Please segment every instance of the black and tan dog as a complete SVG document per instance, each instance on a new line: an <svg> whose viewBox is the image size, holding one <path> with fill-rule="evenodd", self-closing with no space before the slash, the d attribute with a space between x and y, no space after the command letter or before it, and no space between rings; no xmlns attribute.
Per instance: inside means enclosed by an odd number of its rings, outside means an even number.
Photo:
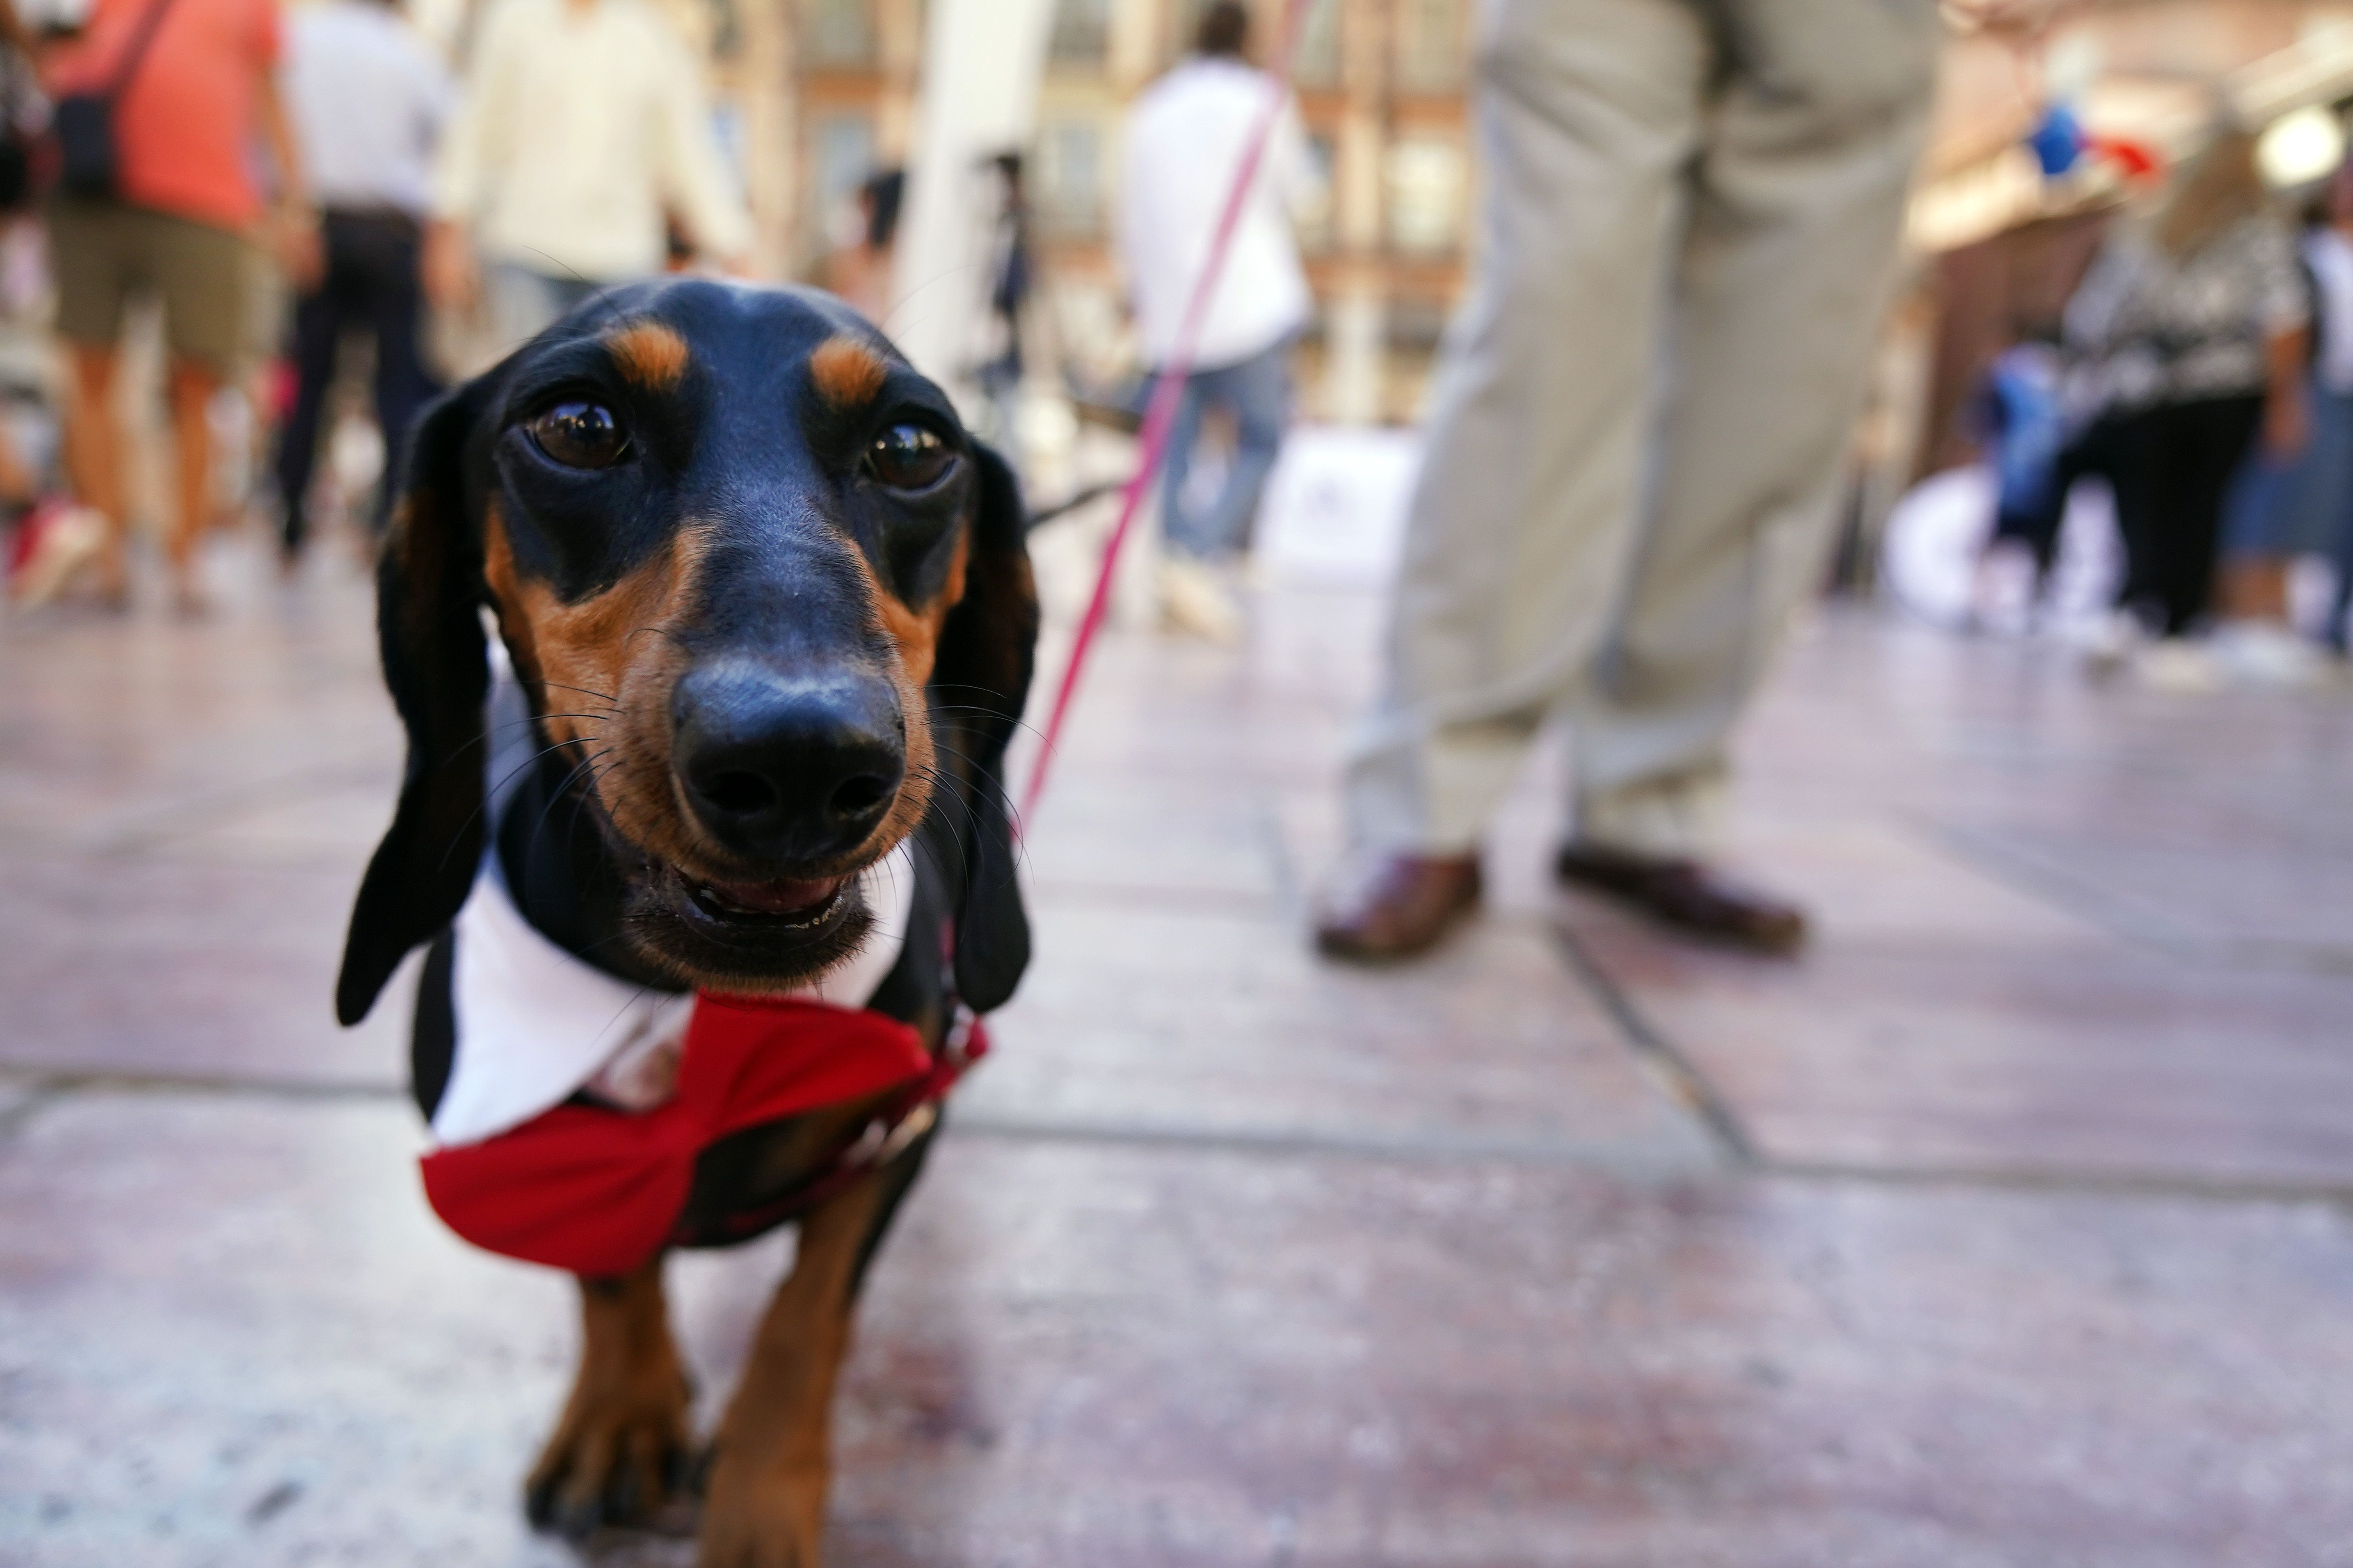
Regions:
<svg viewBox="0 0 2353 1568"><path fill-rule="evenodd" d="M857 874L911 837L919 848L912 940L869 1006L912 1024L936 1053L959 1006L984 1012L1009 996L1029 955L998 769L1029 683L1036 617L1016 484L997 458L966 436L946 398L845 305L811 292L676 281L602 294L423 418L378 578L384 672L409 738L396 813L358 893L336 1001L345 1023L364 1017L406 953L447 938L489 844L521 913L542 936L624 981L669 991L780 992L842 961L868 933ZM796 1263L767 1311L710 1456L700 1552L705 1565L815 1563L827 1493L828 1406L860 1277L923 1160L927 1136L803 1208ZM581 1279L585 1350L569 1401L525 1490L533 1521L574 1531L651 1513L676 1485L689 1441L687 1386L668 1329L658 1260L624 1277ZM680 1236L689 1245L742 1238L746 1213L770 1224L876 1109L871 1098L734 1134L701 1156ZM485 810L486 607L530 700L538 757L499 813ZM418 1097L428 1111L448 1062L448 980L430 959L417 1017Z"/></svg>

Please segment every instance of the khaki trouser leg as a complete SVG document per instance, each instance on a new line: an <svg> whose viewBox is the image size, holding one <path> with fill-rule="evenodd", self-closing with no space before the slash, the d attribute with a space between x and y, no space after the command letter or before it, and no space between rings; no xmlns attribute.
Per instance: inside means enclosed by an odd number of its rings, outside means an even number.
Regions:
<svg viewBox="0 0 2353 1568"><path fill-rule="evenodd" d="M1844 476L1843 459L1892 277L1904 202L1927 117L1938 17L1926 0L1730 0L1725 10L1731 70L1694 175L1690 224L1676 280L1675 328L1653 502L1619 615L1573 705L1577 831L1586 839L1657 855L1704 853L1711 845L1725 791L1726 736L1762 673L1792 608L1818 580Z"/></svg>
<svg viewBox="0 0 2353 1568"><path fill-rule="evenodd" d="M1479 279L1449 335L1392 617L1384 694L1357 739L1347 785L1354 838L1363 847L1451 854L1470 848L1518 770L1535 726L1586 664L1623 583L1651 407L1650 387L1687 164L1698 148L1713 48L1697 9L1683 0L1497 0L1482 15L1476 111L1486 182Z"/></svg>

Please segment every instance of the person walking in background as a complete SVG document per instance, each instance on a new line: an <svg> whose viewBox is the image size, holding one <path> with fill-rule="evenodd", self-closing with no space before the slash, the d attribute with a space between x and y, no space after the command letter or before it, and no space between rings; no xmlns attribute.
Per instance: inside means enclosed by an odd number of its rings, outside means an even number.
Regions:
<svg viewBox="0 0 2353 1568"><path fill-rule="evenodd" d="M2102 365L2112 479L2127 564L2111 637L2097 652L2105 659L2120 658L2138 636L2154 631L2159 641L2139 654L2139 673L2159 687L2204 687L2220 678L2206 652L2187 641L2208 614L2226 489L2261 431L2267 450L2280 461L2295 456L2305 441L2307 415L2302 383L2308 305L2291 231L2270 208L2254 161L2254 137L2225 126L2176 175L2153 214L2116 224L2066 308L2066 340Z"/></svg>
<svg viewBox="0 0 2353 1568"><path fill-rule="evenodd" d="M2306 538L2326 552L2336 568L2336 585L2324 629L2324 641L2340 655L2347 653L2353 621L2353 158L2332 175L2324 196L2325 217L2306 232L2302 248L2316 305L2312 347L2312 432L2297 499L2306 517Z"/></svg>
<svg viewBox="0 0 2353 1568"><path fill-rule="evenodd" d="M1802 912L1730 881L1711 865L1727 789L1726 740L1794 604L1818 582L1841 495L1844 455L1891 284L1906 190L1926 132L1940 17L1922 0L1500 0L1482 9L1475 102L1486 183L1472 291L1449 332L1389 623L1384 691L1354 747L1347 779L1351 851L1316 919L1324 953L1366 961L1424 951L1479 902L1478 842L1546 716L1563 712L1573 730L1574 821L1556 873L1688 932L1779 953L1803 940Z"/></svg>
<svg viewBox="0 0 2353 1568"><path fill-rule="evenodd" d="M1984 438L1997 485L1995 526L1978 565L1971 613L1972 624L1989 629L2014 619L2021 627L2031 620L2053 562L2066 498L2058 493L2066 428L2061 395L2063 361L2049 330L2022 326L1989 366L1980 401ZM2010 572L2013 562L2024 570Z"/></svg>
<svg viewBox="0 0 2353 1568"><path fill-rule="evenodd" d="M1162 487L1164 536L1171 553L1164 587L1176 619L1219 635L1236 620L1224 589L1203 567L1240 549L1275 460L1293 404L1289 356L1293 341L1308 320L1312 306L1290 219L1314 196L1315 181L1294 106L1284 103L1245 202L1196 345L1186 389L1171 430ZM1202 14L1194 53L1144 91L1128 119L1117 238L1145 359L1155 367L1169 364L1247 142L1282 85L1246 63L1250 13L1233 0L1219 0ZM1216 409L1236 427L1233 461L1214 498L1195 507L1189 483L1205 417Z"/></svg>
<svg viewBox="0 0 2353 1568"><path fill-rule="evenodd" d="M386 517L409 425L434 387L421 359L420 228L429 201L430 155L453 96L448 76L435 52L403 21L395 0L318 0L297 10L290 20L288 96L301 151L322 214L323 274L295 302L291 353L296 386L293 406L280 436L277 471L284 513L282 558L290 567L298 557L307 535L307 501L320 440L322 417L340 342L349 329L364 330L375 347L375 404L386 461L370 521L380 533Z"/></svg>
<svg viewBox="0 0 2353 1568"><path fill-rule="evenodd" d="M2306 386L2310 433L2300 452L2284 460L2265 450L2241 478L2225 510L2221 603L2226 619L2217 630L2217 652L2230 673L2257 684L2305 684L2321 673L2314 648L2290 626L2287 584L2290 564L2297 554L2327 555L2337 568L2337 592L2323 628L2324 640L2341 653L2347 645L2346 610L2353 591L2353 163L2339 168L2322 192L2299 245L2312 312Z"/></svg>
<svg viewBox="0 0 2353 1568"><path fill-rule="evenodd" d="M1018 412L1026 368L1023 342L1036 271L1031 211L1026 192L1022 156L1017 153L1003 153L989 160L998 180L1000 201L989 250L988 325L993 349L977 365L975 376L988 408L986 438L1008 455L1019 452Z"/></svg>
<svg viewBox="0 0 2353 1568"><path fill-rule="evenodd" d="M642 0L496 0L477 43L463 97L438 157L427 242L426 280L434 300L461 309L486 291L493 331L501 347L517 346L600 287L659 275L665 268L667 217L674 213L700 254L725 269L740 269L749 261L751 222L717 145L698 64L668 20Z"/></svg>
<svg viewBox="0 0 2353 1568"><path fill-rule="evenodd" d="M887 313L895 236L905 189L905 170L894 167L873 172L860 184L853 204L840 214L850 231L839 234L827 261L826 285L878 324Z"/></svg>
<svg viewBox="0 0 2353 1568"><path fill-rule="evenodd" d="M211 398L235 371L245 349L249 305L248 236L266 230L299 287L317 276L318 239L291 130L274 79L281 37L277 0L98 0L86 30L50 61L47 84L53 95L111 92L116 176L111 196L60 195L47 213L59 334L67 344L71 369L65 425L68 470L79 500L103 518L107 536L98 558L100 596L116 606L127 603L123 433L116 429L112 397L124 307L135 294L161 295L168 355L168 393L176 471L176 514L165 537L174 601L187 612L203 608L197 548L211 517ZM271 220L250 159L258 140L275 164L277 212Z"/></svg>

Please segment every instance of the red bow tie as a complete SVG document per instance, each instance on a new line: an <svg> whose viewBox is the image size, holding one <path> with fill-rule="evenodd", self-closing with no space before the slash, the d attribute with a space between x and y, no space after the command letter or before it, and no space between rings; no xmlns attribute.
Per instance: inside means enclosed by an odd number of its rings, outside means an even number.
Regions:
<svg viewBox="0 0 2353 1568"><path fill-rule="evenodd" d="M674 1097L643 1114L568 1103L482 1142L432 1151L419 1160L427 1201L452 1231L486 1250L594 1277L627 1274L673 1241L701 1151L723 1137L764 1123L905 1085L868 1134L797 1194L798 1208L816 1199L818 1188L874 1162L904 1139L894 1137L945 1094L968 1061L987 1048L976 1023L934 1062L913 1028L879 1013L803 1001L725 1000L699 996L684 1036Z"/></svg>

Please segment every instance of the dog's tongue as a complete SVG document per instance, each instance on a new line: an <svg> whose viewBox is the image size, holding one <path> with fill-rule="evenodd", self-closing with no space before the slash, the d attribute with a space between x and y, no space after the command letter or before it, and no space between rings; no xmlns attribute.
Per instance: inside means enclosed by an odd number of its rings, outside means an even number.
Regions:
<svg viewBox="0 0 2353 1568"><path fill-rule="evenodd" d="M742 908L765 914L793 914L817 907L836 895L847 878L785 880L766 883L712 883L711 888L727 902Z"/></svg>

